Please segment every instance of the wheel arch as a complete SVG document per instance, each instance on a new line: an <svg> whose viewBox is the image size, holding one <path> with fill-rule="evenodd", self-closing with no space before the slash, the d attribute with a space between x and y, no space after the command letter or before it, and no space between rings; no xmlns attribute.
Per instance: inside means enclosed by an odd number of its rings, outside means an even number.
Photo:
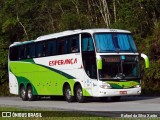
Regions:
<svg viewBox="0 0 160 120"><path fill-rule="evenodd" d="M31 83L29 83L26 85L27 89L30 85L32 87Z"/></svg>
<svg viewBox="0 0 160 120"><path fill-rule="evenodd" d="M75 84L74 84L72 88L72 86L69 82L65 82L63 85L63 96L64 94L64 90L67 85L71 88L72 95L75 96L76 87L79 86L82 88L83 94L84 96L85 92L80 82L75 82Z"/></svg>
<svg viewBox="0 0 160 120"><path fill-rule="evenodd" d="M23 85L24 87L26 86L22 83L19 85L19 90Z"/></svg>
<svg viewBox="0 0 160 120"><path fill-rule="evenodd" d="M33 95L38 95L36 90L34 86L33 87L32 82L31 84L30 82L26 84L26 88L28 88L30 86L33 92Z"/></svg>

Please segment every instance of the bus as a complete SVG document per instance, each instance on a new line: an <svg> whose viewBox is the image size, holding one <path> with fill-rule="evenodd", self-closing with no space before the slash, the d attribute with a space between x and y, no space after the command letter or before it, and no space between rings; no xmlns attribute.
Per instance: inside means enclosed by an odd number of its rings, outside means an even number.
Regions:
<svg viewBox="0 0 160 120"><path fill-rule="evenodd" d="M121 96L140 95L141 91L140 64L140 57L144 58L145 67L149 69L149 60L147 56L138 52L130 31L117 29L85 29L83 30L79 29L77 30L68 30L63 32L55 33L38 37L36 40L33 40L21 42L15 42L9 46L8 66L9 76L9 89L11 94L19 95L24 101L29 101L36 100L40 96L50 96L54 98L54 96L64 96L67 102L71 102L76 101L81 103L86 101L86 97L97 97L103 99L110 98L113 100L119 100Z"/></svg>

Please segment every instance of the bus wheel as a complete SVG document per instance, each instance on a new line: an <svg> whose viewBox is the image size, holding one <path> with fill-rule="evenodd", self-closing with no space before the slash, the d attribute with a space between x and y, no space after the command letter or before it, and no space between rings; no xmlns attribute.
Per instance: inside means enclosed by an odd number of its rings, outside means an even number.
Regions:
<svg viewBox="0 0 160 120"><path fill-rule="evenodd" d="M27 100L27 96L26 91L24 86L21 86L20 89L20 96L24 102L25 101Z"/></svg>
<svg viewBox="0 0 160 120"><path fill-rule="evenodd" d="M75 92L76 98L79 103L81 103L85 102L85 97L83 95L82 88L79 84L77 87L76 85L76 88Z"/></svg>
<svg viewBox="0 0 160 120"><path fill-rule="evenodd" d="M33 94L32 88L33 87L29 86L27 88L27 97L29 101L32 101L36 99L36 96L34 95Z"/></svg>
<svg viewBox="0 0 160 120"><path fill-rule="evenodd" d="M64 96L67 102L73 102L75 99L73 95L72 97L70 86L68 84L66 87L65 85L64 92Z"/></svg>
<svg viewBox="0 0 160 120"><path fill-rule="evenodd" d="M111 97L111 100L115 102L120 101L121 97L119 96L113 96L115 97Z"/></svg>

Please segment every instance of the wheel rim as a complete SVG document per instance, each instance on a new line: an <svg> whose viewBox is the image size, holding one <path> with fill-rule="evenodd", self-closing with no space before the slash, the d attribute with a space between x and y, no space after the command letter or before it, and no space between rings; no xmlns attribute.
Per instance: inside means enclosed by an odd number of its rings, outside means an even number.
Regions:
<svg viewBox="0 0 160 120"><path fill-rule="evenodd" d="M28 91L28 98L31 98L32 96L32 92L30 88Z"/></svg>
<svg viewBox="0 0 160 120"><path fill-rule="evenodd" d="M26 93L26 90L25 92L24 88L21 89L21 94L22 98L24 98Z"/></svg>
<svg viewBox="0 0 160 120"><path fill-rule="evenodd" d="M71 98L71 91L68 87L66 90L66 98L69 99Z"/></svg>
<svg viewBox="0 0 160 120"><path fill-rule="evenodd" d="M82 90L79 88L77 91L77 99L79 99L79 101L82 97Z"/></svg>

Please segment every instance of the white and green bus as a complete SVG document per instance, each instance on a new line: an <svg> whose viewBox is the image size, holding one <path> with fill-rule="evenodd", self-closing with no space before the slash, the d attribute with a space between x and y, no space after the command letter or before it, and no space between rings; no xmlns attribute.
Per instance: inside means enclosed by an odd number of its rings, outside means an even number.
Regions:
<svg viewBox="0 0 160 120"><path fill-rule="evenodd" d="M149 66L148 56L138 53L132 37L131 32L126 30L110 29L87 29L85 30L73 30L41 36L34 40L22 42L16 42L10 45L9 50L8 64L9 78L9 85L10 93L18 95L25 101L27 100L31 101L36 99L38 95L39 96L64 96L67 101L70 102L77 100L79 102L85 102L85 97L97 97L102 98L111 97L111 99L116 100L120 99L121 96L138 95L141 93L140 64L139 60L142 56L145 61L146 68L150 67Z"/></svg>

